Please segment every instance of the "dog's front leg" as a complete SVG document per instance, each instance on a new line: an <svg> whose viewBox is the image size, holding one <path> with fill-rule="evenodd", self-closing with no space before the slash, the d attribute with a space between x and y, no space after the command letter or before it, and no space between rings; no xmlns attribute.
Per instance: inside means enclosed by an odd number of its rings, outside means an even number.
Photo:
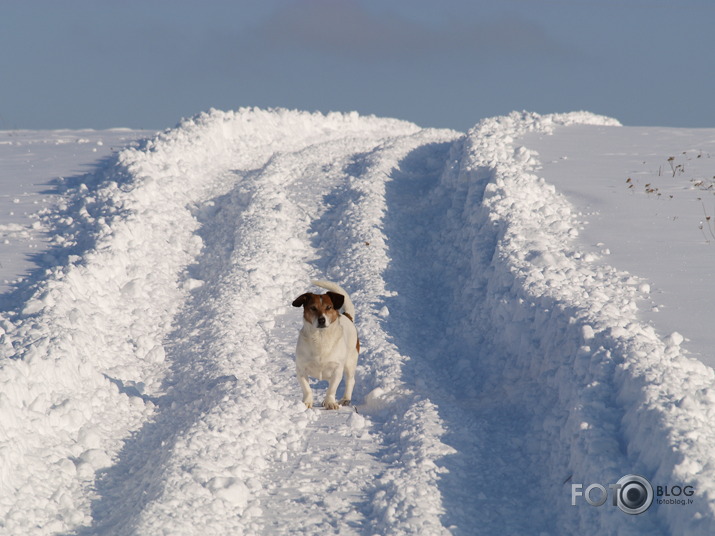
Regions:
<svg viewBox="0 0 715 536"><path fill-rule="evenodd" d="M307 408L312 408L313 404L313 397L309 382L307 375L298 372L298 381L302 390L303 394L303 402Z"/></svg>
<svg viewBox="0 0 715 536"><path fill-rule="evenodd" d="M350 405L351 401L352 393L355 383L355 372L347 367L345 367L345 391L343 396L339 403L344 406Z"/></svg>
<svg viewBox="0 0 715 536"><path fill-rule="evenodd" d="M325 399L322 406L326 409L336 410L340 407L336 400L336 392L342 378L343 372L343 366L335 366L329 379L329 383Z"/></svg>

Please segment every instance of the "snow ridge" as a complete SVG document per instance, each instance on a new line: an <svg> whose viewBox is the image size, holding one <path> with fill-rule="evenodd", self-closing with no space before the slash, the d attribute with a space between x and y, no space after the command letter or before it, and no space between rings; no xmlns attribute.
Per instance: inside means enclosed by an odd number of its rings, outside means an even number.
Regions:
<svg viewBox="0 0 715 536"><path fill-rule="evenodd" d="M711 451L713 431L707 423L711 408L713 371L696 360L685 357L678 347L678 336L660 340L654 330L637 319L638 280L612 268L599 266L571 245L580 225L567 200L536 174L538 159L525 147L514 147L513 140L528 131L548 131L571 123L614 125L612 120L584 113L547 116L517 114L486 120L470 131L458 169L445 176L445 186L455 192L463 182L469 184L462 209L466 220L475 224L463 230L463 242L473 247L471 266L464 285L472 290L466 302L476 303L465 324L489 326L482 344L492 349L494 357L481 369L488 372L483 388L533 413L532 442L538 445L535 462L548 462L550 479L542 483L556 504L558 532L593 531L596 526L608 533L658 531L659 515L674 534L708 534L713 526ZM620 511L570 506L570 483L611 483L628 473L644 474L655 484L693 485L699 495L695 512L690 508L656 508L640 516L624 516Z"/></svg>

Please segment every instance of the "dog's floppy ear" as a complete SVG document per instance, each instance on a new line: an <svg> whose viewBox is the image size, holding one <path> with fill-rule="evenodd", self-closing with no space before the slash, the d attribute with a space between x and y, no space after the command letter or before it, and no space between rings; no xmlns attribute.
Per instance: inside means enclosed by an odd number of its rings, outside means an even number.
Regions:
<svg viewBox="0 0 715 536"><path fill-rule="evenodd" d="M311 293L305 293L296 298L291 304L295 307L303 307L311 295Z"/></svg>
<svg viewBox="0 0 715 536"><path fill-rule="evenodd" d="M330 298L332 302L335 309L337 310L341 308L343 306L345 297L341 294L340 294L330 291L326 293Z"/></svg>

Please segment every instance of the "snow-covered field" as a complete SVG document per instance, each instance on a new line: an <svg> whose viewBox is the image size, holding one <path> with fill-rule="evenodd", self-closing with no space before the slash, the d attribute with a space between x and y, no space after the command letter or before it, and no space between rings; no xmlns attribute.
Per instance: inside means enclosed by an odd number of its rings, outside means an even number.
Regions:
<svg viewBox="0 0 715 536"><path fill-rule="evenodd" d="M0 131L0 244L2 255L0 262L0 292L6 292L37 266L35 255L46 255L47 239L39 214L49 204L54 203L63 186L88 174L94 169L103 167L116 151L128 145L133 141L150 136L152 132L121 129L103 131L85 130L40 131Z"/></svg>
<svg viewBox="0 0 715 536"><path fill-rule="evenodd" d="M395 119L273 110L204 113L160 134L125 131L0 132L0 223L4 293L0 297L0 533L13 535L344 534L711 534L715 532L715 397L710 306L714 299L715 223L715 130L635 128L584 112L547 116L525 113L483 120L467 133L428 129ZM336 280L352 294L362 349L353 408L305 410L294 374L293 353L302 314L290 304L316 278ZM612 504L616 481L628 474L642 475L653 485L653 506L633 516ZM599 503L601 487L609 493L604 505L594 506L577 493L592 485L591 502ZM315 381L318 400L327 384Z"/></svg>

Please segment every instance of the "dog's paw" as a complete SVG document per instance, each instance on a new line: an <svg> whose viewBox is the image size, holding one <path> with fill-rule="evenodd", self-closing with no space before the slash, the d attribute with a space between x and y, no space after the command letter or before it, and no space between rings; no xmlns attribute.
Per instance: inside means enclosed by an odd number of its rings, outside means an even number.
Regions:
<svg viewBox="0 0 715 536"><path fill-rule="evenodd" d="M305 405L307 409L311 409L313 406L313 400L311 399L309 400L303 400L303 402Z"/></svg>
<svg viewBox="0 0 715 536"><path fill-rule="evenodd" d="M341 406L349 406L351 403L351 401L352 400L343 398L343 399L340 400L339 403Z"/></svg>
<svg viewBox="0 0 715 536"><path fill-rule="evenodd" d="M334 399L330 400L327 399L323 401L323 407L328 410L335 410L339 409L340 406Z"/></svg>

